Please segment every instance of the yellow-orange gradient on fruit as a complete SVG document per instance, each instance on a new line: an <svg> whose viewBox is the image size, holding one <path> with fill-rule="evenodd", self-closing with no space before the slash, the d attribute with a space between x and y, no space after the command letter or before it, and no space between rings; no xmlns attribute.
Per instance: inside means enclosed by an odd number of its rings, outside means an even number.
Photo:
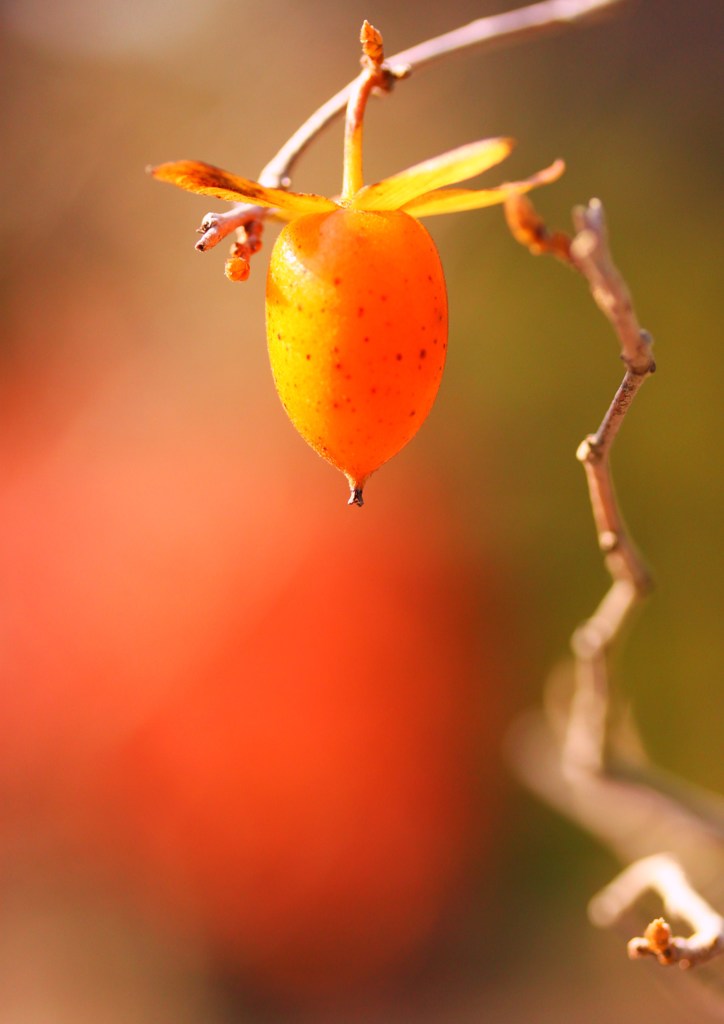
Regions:
<svg viewBox="0 0 724 1024"><path fill-rule="evenodd" d="M414 436L433 405L442 373L447 330L447 308L444 278L435 246L416 218L485 207L554 180L563 172L562 160L526 179L490 189L475 190L446 188L477 175L505 159L514 143L508 138L474 141L366 187L362 174L362 121L369 90L385 81L380 35L365 22L361 38L363 43L373 40L366 67L350 95L347 111L341 195L336 198L293 192L236 176L212 165L189 160L163 164L151 170L155 177L195 193L246 204L250 224L267 212L289 222L274 247L267 286L267 330L272 369L279 395L294 426L313 449L346 474L351 490L350 503L362 505L362 488L368 476L396 453ZM236 255L231 260L227 275L236 280L247 278L247 256ZM234 249L250 254L258 248L258 224L253 232L254 244Z"/></svg>
<svg viewBox="0 0 724 1024"><path fill-rule="evenodd" d="M285 227L274 246L267 281L267 329L270 360L277 391L290 418L302 437L323 457L347 474L352 488L361 488L368 476L401 449L413 437L433 406L443 372L447 343L447 299L442 267L433 241L420 222L400 211L339 210L300 217Z"/></svg>

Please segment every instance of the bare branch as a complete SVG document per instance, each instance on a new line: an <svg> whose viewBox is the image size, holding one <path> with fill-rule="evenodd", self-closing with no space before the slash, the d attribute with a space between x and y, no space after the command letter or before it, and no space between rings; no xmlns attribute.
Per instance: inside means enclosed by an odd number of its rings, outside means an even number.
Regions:
<svg viewBox="0 0 724 1024"><path fill-rule="evenodd" d="M571 706L562 763L570 770L602 770L609 710L608 653L637 604L645 597L652 585L651 577L637 550L629 538L617 504L610 467L610 448L631 403L647 376L628 370L597 433L584 440L576 452L585 469L599 546L604 555L605 564L613 580L612 586L592 616L575 631L571 643L575 658L577 684Z"/></svg>
<svg viewBox="0 0 724 1024"><path fill-rule="evenodd" d="M592 616L577 629L572 638L577 684L571 705L562 756L565 771L602 771L609 705L607 654L636 605L651 589L651 579L643 560L628 536L616 499L610 467L610 450L633 400L647 376L656 370L651 351L653 342L649 334L640 328L626 284L611 256L603 207L599 200L591 200L588 206L574 209L573 218L577 233L572 239L562 232L549 232L527 196L513 196L505 204L507 222L514 237L535 254L548 253L574 267L587 279L596 303L610 321L618 337L622 359L627 363L627 372L596 434L587 436L576 453L585 470L599 545L613 584Z"/></svg>
<svg viewBox="0 0 724 1024"><path fill-rule="evenodd" d="M385 67L392 79L404 78L439 59L464 50L522 41L533 36L562 29L575 22L581 22L621 5L626 0L544 0L525 7L478 19L466 25L399 52L386 60ZM344 111L350 94L356 83L356 78L319 108L294 134L263 170L260 180L264 184L280 186L290 174L295 162L311 141L332 121Z"/></svg>
<svg viewBox="0 0 724 1024"><path fill-rule="evenodd" d="M650 335L640 327L626 283L611 258L603 206L597 199L574 211L575 237L548 230L527 197L513 197L506 203L506 217L514 237L534 253L550 253L579 271L588 281L594 300L613 326L627 372L597 432L583 440L576 453L585 470L598 542L613 583L596 610L574 633L571 644L574 656L575 685L559 741L530 721L519 729L517 749L518 767L528 785L610 846L630 866L591 902L591 919L599 925L610 925L648 889L660 894L666 913L691 926L690 937L674 937L668 923L661 917L650 923L643 936L632 939L627 946L632 959L652 955L661 963L690 967L707 962L724 952L724 920L702 897L673 856L653 851L674 848L696 869L701 879L721 877L724 854L724 823L721 806L691 788L673 793L644 768L633 774L612 770L606 756L611 708L608 655L635 607L648 593L652 580L624 525L615 494L610 464L611 447L637 392L655 368Z"/></svg>
<svg viewBox="0 0 724 1024"><path fill-rule="evenodd" d="M464 50L519 42L544 33L550 33L604 14L622 5L627 0L544 0L529 6L478 19L469 24L401 51L386 60L383 66L386 84L382 91L388 91L396 81L442 58ZM350 95L357 85L357 77L321 106L300 126L262 170L258 178L259 182L269 187L289 187L293 167L312 141L345 110ZM250 219L259 219L259 211L244 204L239 204L222 213L209 212L203 219L200 231L202 237L195 247L200 251L208 251ZM262 212L262 216L268 216L269 210Z"/></svg>
<svg viewBox="0 0 724 1024"><path fill-rule="evenodd" d="M628 370L596 435L590 435L582 442L577 451L577 458L583 465L586 475L599 546L605 557L605 563L614 580L624 580L630 582L638 597L644 596L652 586L650 576L638 552L628 537L617 503L610 467L610 452L612 444L635 397L645 379L645 375Z"/></svg>
<svg viewBox="0 0 724 1024"><path fill-rule="evenodd" d="M249 204L239 203L220 213L210 212L205 215L197 232L202 236L194 247L200 252L206 252L215 246L234 231L243 228L252 221L262 222L269 214L269 209Z"/></svg>
<svg viewBox="0 0 724 1024"><path fill-rule="evenodd" d="M610 467L611 446L640 387L656 367L651 355L652 339L639 325L627 286L611 255L603 207L599 200L592 200L587 207L575 208L573 217L577 232L569 247L571 263L586 277L596 302L612 324L618 336L622 357L629 368L596 434L588 436L578 448L577 457L584 466L599 545L613 582L609 591L593 615L576 630L571 641L576 664L577 686L572 704L563 752L564 765L571 769L602 770L609 701L607 654L636 605L650 591L651 579L641 557L628 536L617 502Z"/></svg>
<svg viewBox="0 0 724 1024"><path fill-rule="evenodd" d="M652 339L639 325L626 283L613 262L610 251L604 210L600 200L592 199L587 207L577 207L573 213L573 220L578 233L571 246L571 256L574 263L587 279L597 304L611 322L619 337L622 358L632 373L644 375L654 372L655 366L651 354Z"/></svg>
<svg viewBox="0 0 724 1024"><path fill-rule="evenodd" d="M657 854L637 861L629 866L590 902L589 911L592 921L601 926L610 926L647 891L655 891L661 898L666 912L671 916L689 925L693 932L687 937L673 937L670 925L661 917L651 922L642 937L632 938L627 947L632 960L652 955L664 966L675 964L684 969L708 962L724 951L724 918L710 907L692 886L678 862L668 854Z"/></svg>
<svg viewBox="0 0 724 1024"><path fill-rule="evenodd" d="M610 450L633 400L646 378L656 369L651 353L653 340L639 325L628 288L610 253L604 210L599 200L593 199L587 206L574 209L573 218L577 232L572 239L562 232L550 232L527 196L510 196L505 205L506 220L514 237L534 254L549 253L579 271L586 279L597 304L610 321L618 337L621 354L628 370L597 432L588 436L580 445L576 453L585 470L599 546L613 584L591 617L575 631L571 643L575 659L576 686L568 717L568 726L562 753L564 771L575 774L580 770L602 772L609 711L609 694L607 656L634 608L652 587L651 578L643 560L628 536L616 499L610 467Z"/></svg>

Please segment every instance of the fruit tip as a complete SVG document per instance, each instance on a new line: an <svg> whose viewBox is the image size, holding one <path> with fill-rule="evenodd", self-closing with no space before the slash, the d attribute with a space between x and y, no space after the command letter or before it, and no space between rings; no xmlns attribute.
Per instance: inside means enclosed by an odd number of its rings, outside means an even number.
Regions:
<svg viewBox="0 0 724 1024"><path fill-rule="evenodd" d="M364 505L363 490L361 486L350 484L350 496L347 503L349 506L356 505L361 508Z"/></svg>

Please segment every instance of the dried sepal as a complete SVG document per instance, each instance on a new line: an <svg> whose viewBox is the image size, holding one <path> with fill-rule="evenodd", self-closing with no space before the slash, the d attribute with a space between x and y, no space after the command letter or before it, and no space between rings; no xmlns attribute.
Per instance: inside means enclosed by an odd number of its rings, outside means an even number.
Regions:
<svg viewBox="0 0 724 1024"><path fill-rule="evenodd" d="M361 188L351 202L352 208L366 210L387 210L400 209L432 191L470 179L504 160L512 150L515 141L507 138L493 138L479 141L462 146L410 167L377 183Z"/></svg>
<svg viewBox="0 0 724 1024"><path fill-rule="evenodd" d="M493 188L478 190L456 189L438 189L416 198L402 207L405 212L417 217L437 215L478 209L505 202L512 197L518 197L536 187L553 182L562 174L565 168L563 161L557 160L547 168L520 181L509 182Z"/></svg>
<svg viewBox="0 0 724 1024"><path fill-rule="evenodd" d="M270 208L277 208L296 216L308 213L330 211L337 205L330 199L314 194L298 193L264 186L257 182L233 174L215 166L201 161L182 160L162 164L149 170L152 176L158 180L167 182L190 192L237 203L241 201Z"/></svg>
<svg viewBox="0 0 724 1024"><path fill-rule="evenodd" d="M520 192L506 197L504 209L507 224L514 238L534 255L549 254L572 266L574 264L571 255L571 239L566 233L558 231L551 232L538 214L529 198Z"/></svg>

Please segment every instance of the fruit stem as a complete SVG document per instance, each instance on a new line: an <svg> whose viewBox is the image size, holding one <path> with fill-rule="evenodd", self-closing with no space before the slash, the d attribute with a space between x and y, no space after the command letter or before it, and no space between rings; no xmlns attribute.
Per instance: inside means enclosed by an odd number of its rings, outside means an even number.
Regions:
<svg viewBox="0 0 724 1024"><path fill-rule="evenodd" d="M349 202L363 186L363 123L368 98L373 89L387 87L387 75L383 65L384 57L381 33L365 20L360 35L363 53L362 58L363 70L358 77L350 94L346 109L343 167L343 180L341 200L345 203Z"/></svg>

